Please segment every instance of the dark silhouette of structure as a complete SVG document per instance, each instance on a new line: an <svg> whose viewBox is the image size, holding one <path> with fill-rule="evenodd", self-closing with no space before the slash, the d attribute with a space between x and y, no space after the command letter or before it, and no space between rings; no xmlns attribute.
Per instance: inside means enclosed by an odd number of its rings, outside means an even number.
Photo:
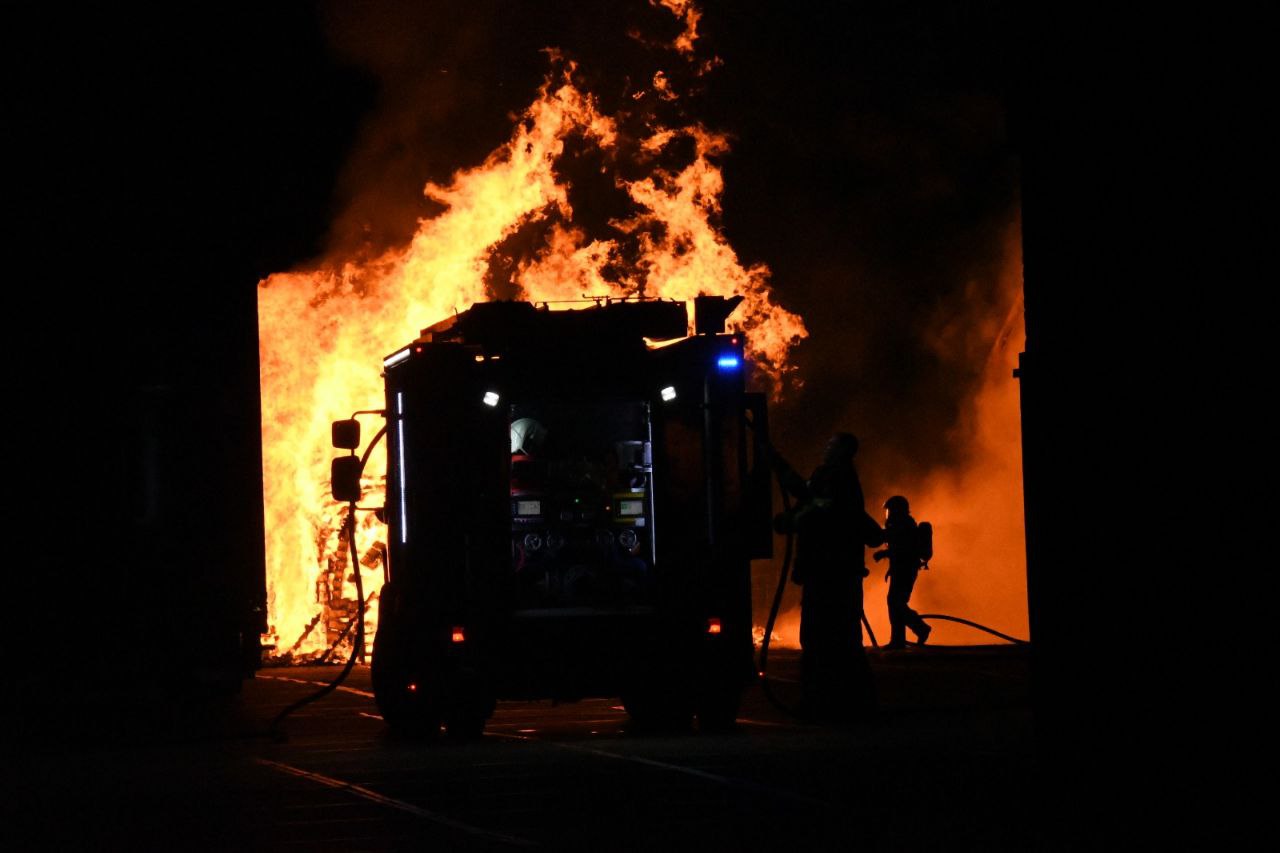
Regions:
<svg viewBox="0 0 1280 853"><path fill-rule="evenodd" d="M910 514L908 499L896 494L885 502L886 520L884 531L886 547L873 555L877 563L887 557L889 561L888 579L890 583L887 600L892 635L886 649L901 649L906 647L906 628L911 628L921 645L926 642L931 630L918 613L909 607L909 601L920 569L925 559L918 525Z"/></svg>
<svg viewBox="0 0 1280 853"><path fill-rule="evenodd" d="M879 524L866 512L863 492L853 461L858 449L858 438L848 433L836 433L828 443L823 460L806 483L780 456L775 458L783 487L802 502L792 518L797 539L796 563L793 580L803 586L801 631L803 703L805 714L815 719L836 722L867 715L875 708L874 687L862 640L860 619L863 611L862 579L869 573L862 562L862 548L878 546L883 540Z"/></svg>

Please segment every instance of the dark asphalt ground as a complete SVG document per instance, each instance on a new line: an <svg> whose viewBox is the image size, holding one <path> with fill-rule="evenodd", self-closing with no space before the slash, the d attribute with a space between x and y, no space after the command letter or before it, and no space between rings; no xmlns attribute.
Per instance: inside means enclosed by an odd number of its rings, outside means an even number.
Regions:
<svg viewBox="0 0 1280 853"><path fill-rule="evenodd" d="M1044 812L1036 789L1026 650L1006 646L920 649L871 654L882 708L881 719L846 730L801 724L769 705L758 685L748 691L735 733L629 734L626 716L614 698L567 704L502 702L480 742L413 742L392 737L377 714L366 668L357 668L344 688L289 718L285 743L258 736L274 713L338 672L334 667L266 668L232 699L177 702L161 694L121 702L73 739L36 744L18 763L25 826L16 849L299 850L464 850L528 848L584 850L1014 850L1074 848L1062 839L1089 835ZM798 654L776 650L770 664L781 698L797 700Z"/></svg>

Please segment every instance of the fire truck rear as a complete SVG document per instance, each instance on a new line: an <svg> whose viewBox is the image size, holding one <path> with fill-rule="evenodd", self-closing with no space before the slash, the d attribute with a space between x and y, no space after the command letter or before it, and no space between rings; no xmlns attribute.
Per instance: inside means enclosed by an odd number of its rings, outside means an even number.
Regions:
<svg viewBox="0 0 1280 853"><path fill-rule="evenodd" d="M479 735L499 698L572 700L588 696L618 696L637 724L713 728L732 725L744 687L754 678L749 560L771 555L772 537L764 395L745 391L744 336L723 329L738 300L703 296L695 301L696 334L690 335L685 302L605 299L582 309L556 310L521 302L482 303L425 330L418 339L385 359L389 579L380 593L379 624L371 658L377 703L390 726L463 737Z"/></svg>

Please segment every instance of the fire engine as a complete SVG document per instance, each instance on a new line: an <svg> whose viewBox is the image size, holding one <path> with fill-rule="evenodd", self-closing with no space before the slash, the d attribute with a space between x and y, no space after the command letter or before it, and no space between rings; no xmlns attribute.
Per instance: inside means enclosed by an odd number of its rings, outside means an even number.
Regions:
<svg viewBox="0 0 1280 853"><path fill-rule="evenodd" d="M387 470L388 580L379 593L379 621L372 653L372 682L382 717L394 728L477 737L499 699L570 701L587 697L618 697L636 724L711 729L733 724L743 689L754 679L750 560L771 556L772 527L765 396L745 389L751 366L744 355L744 334L724 330L741 297L695 299L693 335L685 302L647 299L601 300L567 309L521 302L482 302L431 327L384 360ZM335 445L354 450L334 463L334 496L353 502L359 498L358 429L353 420L334 423Z"/></svg>

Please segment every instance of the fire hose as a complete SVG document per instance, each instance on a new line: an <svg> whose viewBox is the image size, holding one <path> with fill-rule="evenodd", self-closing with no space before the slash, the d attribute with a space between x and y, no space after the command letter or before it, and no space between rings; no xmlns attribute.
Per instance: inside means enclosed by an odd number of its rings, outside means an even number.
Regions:
<svg viewBox="0 0 1280 853"><path fill-rule="evenodd" d="M920 619L931 620L941 620L955 622L969 626L992 635L1016 645L1029 645L1029 641L1017 638L1003 633L973 621L958 617L941 614L919 614Z"/></svg>
<svg viewBox="0 0 1280 853"><path fill-rule="evenodd" d="M356 634L351 653L343 669L334 680L315 692L289 705L278 714L267 727L268 734L282 741L286 736L280 726L288 716L305 706L323 698L337 689L350 674L358 657L362 654L365 643L364 620L365 604L359 559L355 541L356 528L355 517L357 508L356 501L352 500L349 504L345 525L347 530L347 539L357 596L356 622ZM370 442L360 460L360 472L362 472L374 447L387 432L385 424ZM346 636L345 630L331 645L325 654L326 659Z"/></svg>
<svg viewBox="0 0 1280 853"><path fill-rule="evenodd" d="M790 566L794 549L794 530L789 526L786 533L783 561L778 583L765 627L762 640L758 670L761 688L768 701L785 714L795 717L801 716L798 712L781 701L773 692L766 674L770 640L784 593L786 582L790 573ZM784 512L789 514L791 510L791 498L779 474L778 479L782 496Z"/></svg>

